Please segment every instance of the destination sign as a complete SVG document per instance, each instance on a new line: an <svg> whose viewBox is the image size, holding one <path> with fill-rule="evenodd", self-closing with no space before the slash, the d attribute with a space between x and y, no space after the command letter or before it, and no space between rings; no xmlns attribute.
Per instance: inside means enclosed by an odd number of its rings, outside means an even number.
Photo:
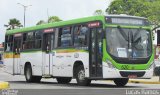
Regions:
<svg viewBox="0 0 160 95"><path fill-rule="evenodd" d="M23 35L20 33L16 34L14 34L14 37L21 37Z"/></svg>
<svg viewBox="0 0 160 95"><path fill-rule="evenodd" d="M89 28L94 27L99 27L100 26L100 22L90 22L92 23L88 23L88 27L91 27Z"/></svg>
<svg viewBox="0 0 160 95"><path fill-rule="evenodd" d="M52 28L48 29L45 29L44 32L47 33L54 32L54 29Z"/></svg>
<svg viewBox="0 0 160 95"><path fill-rule="evenodd" d="M118 24L131 25L149 25L149 22L145 19L136 18L132 18L118 17L106 17L107 24L108 23Z"/></svg>

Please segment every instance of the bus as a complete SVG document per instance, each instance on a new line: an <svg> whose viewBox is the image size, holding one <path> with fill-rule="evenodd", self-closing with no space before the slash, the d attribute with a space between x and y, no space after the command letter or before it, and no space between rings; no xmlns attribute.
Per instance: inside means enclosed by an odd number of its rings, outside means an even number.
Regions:
<svg viewBox="0 0 160 95"><path fill-rule="evenodd" d="M90 84L92 80L113 80L117 86L125 86L128 82L129 78L142 78L146 79L152 77L153 73L154 52L152 44L152 38L151 27L147 19L143 17L132 16L126 15L108 15L106 16L95 16L87 17L65 21L63 21L45 24L25 28L10 30L6 31L5 39L4 60L6 66L6 70L10 73L14 75L24 75L27 82L40 82L41 79L46 77L51 78L56 78L58 83L69 83L72 79L76 79L78 85L86 86Z"/></svg>

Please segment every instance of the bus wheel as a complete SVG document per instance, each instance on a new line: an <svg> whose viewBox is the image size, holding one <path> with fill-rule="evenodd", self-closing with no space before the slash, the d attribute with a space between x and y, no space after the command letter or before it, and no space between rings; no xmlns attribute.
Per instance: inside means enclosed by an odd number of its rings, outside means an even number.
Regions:
<svg viewBox="0 0 160 95"><path fill-rule="evenodd" d="M77 84L81 86L85 86L90 85L91 82L92 81L86 78L85 77L85 71L83 66L81 64L77 69L76 76Z"/></svg>
<svg viewBox="0 0 160 95"><path fill-rule="evenodd" d="M69 83L72 79L73 78L67 77L59 77L55 79L57 80L57 82L61 84L65 84Z"/></svg>
<svg viewBox="0 0 160 95"><path fill-rule="evenodd" d="M120 87L125 86L128 82L129 79L127 78L116 78L118 79L114 79L114 83L118 86Z"/></svg>
<svg viewBox="0 0 160 95"><path fill-rule="evenodd" d="M25 68L25 77L27 82L40 82L40 81L42 77L40 76L33 76L32 74L32 70L31 65L27 65Z"/></svg>

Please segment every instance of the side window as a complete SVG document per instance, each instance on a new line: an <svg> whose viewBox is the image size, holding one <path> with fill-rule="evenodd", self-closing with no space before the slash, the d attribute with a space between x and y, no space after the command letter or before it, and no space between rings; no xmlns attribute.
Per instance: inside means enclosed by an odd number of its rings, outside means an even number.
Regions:
<svg viewBox="0 0 160 95"><path fill-rule="evenodd" d="M5 51L12 51L13 49L13 35L9 35L5 37L5 43L6 41L5 46Z"/></svg>
<svg viewBox="0 0 160 95"><path fill-rule="evenodd" d="M61 38L62 32L62 28L59 28L58 31L57 35L58 33L58 47L61 47Z"/></svg>
<svg viewBox="0 0 160 95"><path fill-rule="evenodd" d="M59 39L59 35L58 37L59 31L58 27L57 29L56 27L55 35L54 48L57 48L59 45L59 41L60 43Z"/></svg>
<svg viewBox="0 0 160 95"><path fill-rule="evenodd" d="M42 44L41 46L42 42L42 38L41 33L42 35L41 31L36 31L35 34L35 49L37 49L41 48Z"/></svg>
<svg viewBox="0 0 160 95"><path fill-rule="evenodd" d="M5 46L4 51L7 51L8 40L8 36L5 36Z"/></svg>
<svg viewBox="0 0 160 95"><path fill-rule="evenodd" d="M34 38L35 34L34 36L35 33L33 32L29 32L27 35L27 41L29 45L28 44L29 48L27 49L33 49L34 48L34 44L35 42Z"/></svg>
<svg viewBox="0 0 160 95"><path fill-rule="evenodd" d="M27 48L27 43L26 39L27 37L27 33L25 33L24 32L23 37L22 49L27 49L28 47Z"/></svg>
<svg viewBox="0 0 160 95"><path fill-rule="evenodd" d="M34 32L30 32L28 33L24 33L23 36L23 49L33 49L35 46L35 33Z"/></svg>
<svg viewBox="0 0 160 95"><path fill-rule="evenodd" d="M60 28L59 31L59 37L58 41L59 39L58 43L59 41L58 46L61 47L65 47L72 46L72 42L71 29L73 28L69 27L63 27L65 28Z"/></svg>
<svg viewBox="0 0 160 95"><path fill-rule="evenodd" d="M88 28L84 25L78 25L80 26L76 26L74 29L74 46L86 46L87 44L87 36Z"/></svg>

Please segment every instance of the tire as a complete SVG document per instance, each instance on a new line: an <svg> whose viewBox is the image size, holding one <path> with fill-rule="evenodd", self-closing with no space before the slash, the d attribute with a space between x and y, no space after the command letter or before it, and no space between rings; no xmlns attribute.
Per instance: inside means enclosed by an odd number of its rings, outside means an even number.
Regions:
<svg viewBox="0 0 160 95"><path fill-rule="evenodd" d="M92 81L86 78L85 77L85 71L83 66L81 65L77 68L76 73L76 80L78 85L82 86L86 86L90 85L91 82Z"/></svg>
<svg viewBox="0 0 160 95"><path fill-rule="evenodd" d="M118 79L114 79L114 83L119 87L125 86L128 82L129 79L127 78L116 78Z"/></svg>
<svg viewBox="0 0 160 95"><path fill-rule="evenodd" d="M72 79L73 78L67 77L59 77L55 79L57 80L57 82L61 84L65 84L69 83Z"/></svg>
<svg viewBox="0 0 160 95"><path fill-rule="evenodd" d="M27 65L25 68L25 74L26 82L40 82L40 81L42 77L40 76L33 76L32 74L32 70L31 65Z"/></svg>

